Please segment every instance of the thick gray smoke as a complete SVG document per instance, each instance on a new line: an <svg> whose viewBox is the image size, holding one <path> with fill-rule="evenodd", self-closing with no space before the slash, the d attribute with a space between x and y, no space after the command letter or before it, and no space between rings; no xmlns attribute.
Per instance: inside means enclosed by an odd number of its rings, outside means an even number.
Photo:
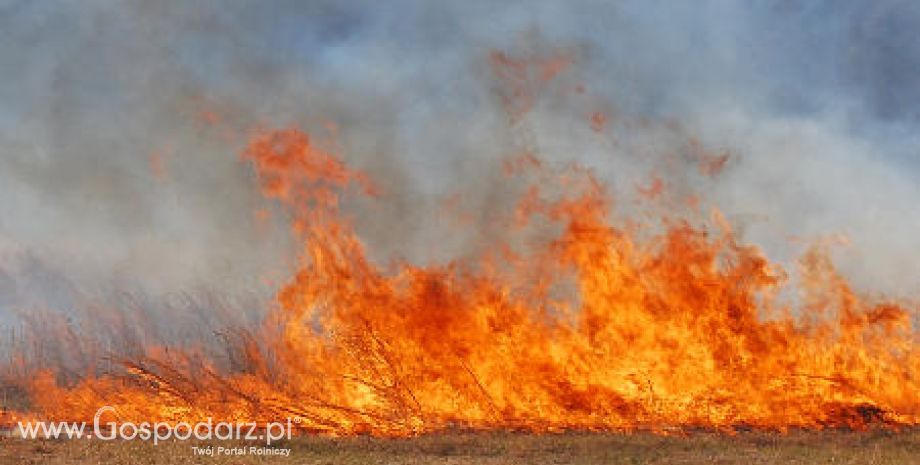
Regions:
<svg viewBox="0 0 920 465"><path fill-rule="evenodd" d="M263 206L248 168L238 158L245 128L295 125L320 134L332 122L347 160L375 176L386 194L377 207L359 206L358 225L379 256L439 261L462 252L479 238L449 238L450 220L438 215L443 197L465 190L464 207L482 221L504 196L497 159L522 148L535 148L552 161L578 160L592 167L618 191L646 184L657 169L679 189L682 166L669 173L661 155L686 149L686 137L696 137L705 148L732 153L725 169L715 181L687 180L739 226L745 239L761 244L771 256L790 261L803 247L787 237L849 236L850 245L838 250L838 260L861 287L913 296L920 268L912 253L920 249L919 164L920 52L920 5L909 0L794 2L785 1L465 2L215 2L4 1L0 4L0 210L0 313L30 306L69 307L75 295L122 289L159 295L203 289L231 294L248 290L263 295L290 269L296 250L282 225L254 219ZM533 110L511 129L488 62L492 49L518 56L564 54L574 61L537 99ZM610 121L601 133L591 130L590 114L602 111ZM678 123L680 138L664 128L667 121ZM632 124L645 118L660 124Z"/></svg>

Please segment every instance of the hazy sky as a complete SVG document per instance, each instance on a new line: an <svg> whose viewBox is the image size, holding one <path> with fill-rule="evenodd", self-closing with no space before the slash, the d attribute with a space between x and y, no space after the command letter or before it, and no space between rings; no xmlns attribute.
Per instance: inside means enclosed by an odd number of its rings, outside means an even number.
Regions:
<svg viewBox="0 0 920 465"><path fill-rule="evenodd" d="M846 234L852 243L837 258L862 287L914 296L920 275L920 189L920 79L920 3L909 0L861 1L466 1L462 2L252 1L137 2L0 0L0 310L28 304L67 307L73 289L139 288L157 294L202 287L230 292L260 286L261 277L280 278L289 268L294 248L282 229L253 220L261 204L248 168L239 162L237 130L255 125L300 126L312 131L334 122L347 160L379 177L393 195L371 218L365 205L359 225L383 255L442 260L466 247L462 239L445 239L430 218L441 194L472 188L471 207L490 205L501 192L489 170L522 137L531 138L549 160L577 159L595 168L616 190L649 173L648 152L668 152L671 142L651 129L636 135L632 145L612 149L591 132L583 114L597 108L630 119L674 120L708 147L728 150L735 156L717 183L700 187L743 229L744 238L763 245L771 255L787 261L800 251L786 237ZM540 102L522 128L509 128L487 66L491 49L517 53L566 53L576 60L550 96ZM586 95L560 104L563 86L583 83ZM207 110L222 116L216 124L201 115Z"/></svg>

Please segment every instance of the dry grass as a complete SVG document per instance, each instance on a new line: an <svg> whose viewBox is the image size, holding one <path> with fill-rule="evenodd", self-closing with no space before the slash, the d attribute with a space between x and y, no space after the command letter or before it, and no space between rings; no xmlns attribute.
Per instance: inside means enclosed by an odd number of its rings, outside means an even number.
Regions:
<svg viewBox="0 0 920 465"><path fill-rule="evenodd" d="M203 446L207 444L190 442L171 442L155 446L145 442L47 441L0 438L0 464L157 464L280 464L550 464L831 464L882 464L901 465L920 464L920 430L898 432L884 431L862 432L797 432L786 435L758 432L748 432L733 436L709 433L699 433L684 437L667 437L648 434L621 435L609 434L582 434L538 435L507 433L457 433L433 435L409 439L381 439L365 437L337 439L313 437L301 437L275 446L292 449L290 457L230 456L195 456L192 445ZM213 447L234 445L214 442Z"/></svg>

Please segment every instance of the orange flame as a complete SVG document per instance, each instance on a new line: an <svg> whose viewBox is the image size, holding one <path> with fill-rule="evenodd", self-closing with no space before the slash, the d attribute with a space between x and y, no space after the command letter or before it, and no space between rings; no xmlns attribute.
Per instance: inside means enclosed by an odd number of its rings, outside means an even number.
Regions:
<svg viewBox="0 0 920 465"><path fill-rule="evenodd" d="M741 425L768 428L892 425L920 424L920 353L909 307L891 302L874 303L856 294L818 246L803 258L802 296L794 309L780 304L777 294L786 284L785 275L755 247L739 243L719 215L711 231L669 218L662 232L618 229L602 182L578 166L550 174L533 154L511 165L509 173L534 172L538 178L519 201L514 227L540 222L553 224L559 233L548 243L520 249L500 243L480 260L427 267L402 264L389 272L368 260L362 242L338 208L341 194L354 187L373 194L371 180L316 146L299 130L284 130L255 136L242 155L255 167L264 194L287 208L303 248L298 271L278 293L277 302L259 333L238 333L242 370L224 374L194 350L179 352L150 347L142 357L117 359L126 371L121 375L88 376L74 386L62 386L49 371L33 377L29 390L34 411L44 417L90 421L100 405L115 405L120 419L190 421L208 418L266 422L294 416L305 430L342 434L408 435L459 426L474 428L622 430L695 426L727 429ZM549 178L562 188L547 187Z"/></svg>

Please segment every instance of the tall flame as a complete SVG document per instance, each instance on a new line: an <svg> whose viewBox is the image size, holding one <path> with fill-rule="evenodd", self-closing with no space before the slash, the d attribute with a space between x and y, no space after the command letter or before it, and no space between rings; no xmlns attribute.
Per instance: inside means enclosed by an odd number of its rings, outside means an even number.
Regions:
<svg viewBox="0 0 920 465"><path fill-rule="evenodd" d="M355 188L374 195L372 180L314 145L306 134L293 129L259 134L242 154L256 169L264 194L286 208L303 249L297 272L280 290L262 331L238 334L243 369L223 373L194 351L147 347L143 356L118 358L126 373L87 376L74 385L62 386L49 371L32 377L29 389L34 412L48 418L90 420L100 405L114 405L121 419L191 421L209 417L230 420L270 421L295 415L306 430L343 434L407 435L453 427L510 428L543 431L568 429L613 430L691 426L729 428L741 425L771 428L920 424L920 354L910 306L891 302L875 303L856 294L818 246L803 258L802 296L789 308L776 295L787 285L784 273L753 246L739 243L728 225L715 214L715 228L702 228L673 217L660 230L616 226L605 186L588 171L574 166L551 174L531 155L508 164L511 172L527 172L538 178L520 197L512 224L519 229L538 223L556 231L552 240L493 245L480 259L425 267L405 263L384 269L368 259L362 242L339 207L342 192Z"/></svg>

